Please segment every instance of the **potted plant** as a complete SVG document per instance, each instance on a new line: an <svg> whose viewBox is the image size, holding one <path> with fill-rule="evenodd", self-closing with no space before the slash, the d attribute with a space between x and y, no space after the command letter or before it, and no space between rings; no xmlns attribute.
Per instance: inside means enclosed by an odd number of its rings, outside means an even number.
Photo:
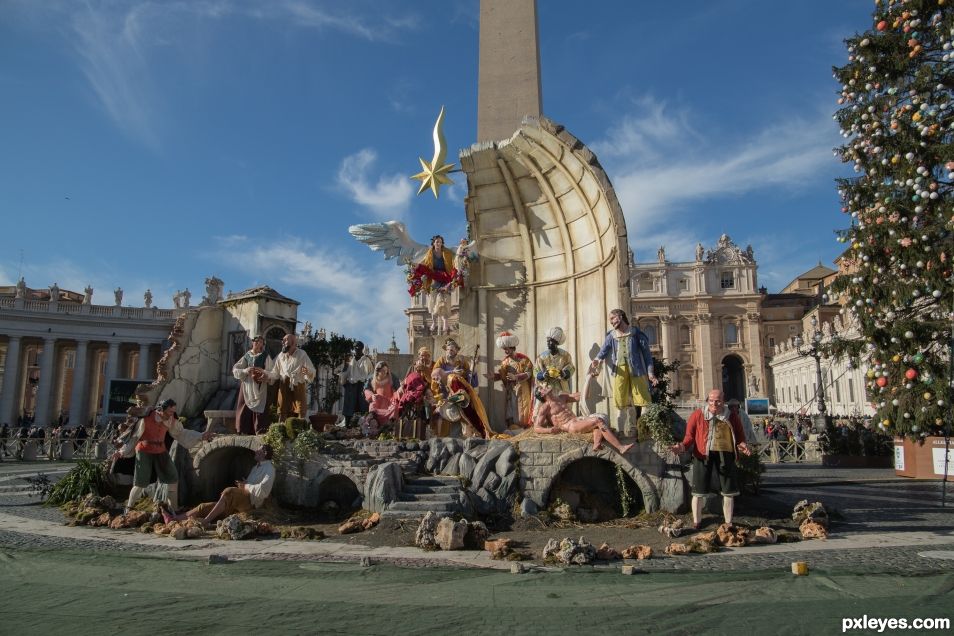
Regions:
<svg viewBox="0 0 954 636"><path fill-rule="evenodd" d="M329 337L309 339L300 346L310 358L318 373L311 387L313 403L318 405L318 412L309 418L314 429L319 432L334 424L338 417L333 411L335 403L341 398L340 371L344 362L353 351L356 340L332 332Z"/></svg>

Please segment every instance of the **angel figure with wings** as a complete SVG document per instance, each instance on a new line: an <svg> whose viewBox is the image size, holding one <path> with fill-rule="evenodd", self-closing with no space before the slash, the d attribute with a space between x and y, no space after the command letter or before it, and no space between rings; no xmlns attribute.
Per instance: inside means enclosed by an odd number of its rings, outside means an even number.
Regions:
<svg viewBox="0 0 954 636"><path fill-rule="evenodd" d="M418 243L410 237L404 224L397 221L389 221L384 223L352 225L348 232L375 251L383 251L386 260L395 259L407 269L408 293L412 297L422 292L427 294L427 306L432 318L432 325L436 330L440 317L437 312L441 307L437 292L438 288L450 293L455 287L464 287L469 269L469 262L477 259L476 240L469 243L462 240L455 252L447 248L442 235L433 236L429 245Z"/></svg>

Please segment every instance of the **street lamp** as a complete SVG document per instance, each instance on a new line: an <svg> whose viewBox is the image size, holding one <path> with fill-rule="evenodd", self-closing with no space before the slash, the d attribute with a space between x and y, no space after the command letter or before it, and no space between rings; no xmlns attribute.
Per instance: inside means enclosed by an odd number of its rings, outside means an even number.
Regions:
<svg viewBox="0 0 954 636"><path fill-rule="evenodd" d="M805 343L799 334L795 337L794 342L798 355L805 357L811 357L815 359L816 381L816 402L818 413L815 426L816 430L820 428L823 430L827 424L825 394L821 371L821 361L822 356L821 345L822 335L818 327L818 322L816 317L812 315L811 320L812 332L809 343Z"/></svg>

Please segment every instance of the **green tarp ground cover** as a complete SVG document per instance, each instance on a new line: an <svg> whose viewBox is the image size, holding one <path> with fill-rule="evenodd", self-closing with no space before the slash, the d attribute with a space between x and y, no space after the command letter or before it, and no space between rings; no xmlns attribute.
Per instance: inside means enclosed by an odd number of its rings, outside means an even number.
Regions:
<svg viewBox="0 0 954 636"><path fill-rule="evenodd" d="M270 634L497 634L708 634L839 634L845 617L954 617L954 573L914 576L814 571L807 577L793 577L790 572L658 573L624 576L615 571L583 568L525 574L471 569L425 568L290 561L243 561L214 565L196 561L114 553L0 549L0 634L246 634L258 632Z"/></svg>

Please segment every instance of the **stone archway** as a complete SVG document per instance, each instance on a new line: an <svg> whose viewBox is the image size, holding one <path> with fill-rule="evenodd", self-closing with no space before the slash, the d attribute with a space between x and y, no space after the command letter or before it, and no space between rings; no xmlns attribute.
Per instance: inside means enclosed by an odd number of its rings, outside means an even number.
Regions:
<svg viewBox="0 0 954 636"><path fill-rule="evenodd" d="M559 499L569 505L578 519L584 522L602 522L622 517L621 501L616 465L608 460L592 457L583 457L569 464L552 480L545 504L549 506ZM625 475L624 484L629 494L634 498L633 510L643 509L641 493L631 478Z"/></svg>
<svg viewBox="0 0 954 636"><path fill-rule="evenodd" d="M554 460L546 486L541 489L543 493L539 504L544 507L550 503L552 488L564 471L571 465L582 460L601 460L606 463L620 466L627 477L633 481L641 494L643 507L648 512L656 512L660 507L660 496L657 489L645 473L625 458L614 451L603 449L596 451L588 444L575 450L565 453ZM615 480L615 468L613 474Z"/></svg>
<svg viewBox="0 0 954 636"><path fill-rule="evenodd" d="M471 236L476 239L480 262L471 270L470 291L462 296L460 311L460 343L466 356L479 344L481 355L475 366L482 378L500 355L494 345L496 333L507 329L520 337L520 350L533 357L543 346L544 333L558 325L567 334L563 347L572 354L578 371L572 383L575 390L586 385L586 369L606 334L608 310L616 308L630 309L629 250L624 218L612 185L593 153L561 126L546 118L527 118L509 140L474 145L460 154L461 165L469 180L465 208ZM493 426L502 428L504 393L497 387L479 389ZM604 386L602 391L590 390L586 408L592 412L608 412L615 420L615 407L606 396L611 395Z"/></svg>
<svg viewBox="0 0 954 636"><path fill-rule="evenodd" d="M317 504L319 508L326 502L334 501L340 511L346 511L355 507L362 497L363 487L352 475L343 471L339 472L333 472L329 471L326 475L318 484Z"/></svg>
<svg viewBox="0 0 954 636"><path fill-rule="evenodd" d="M197 466L197 474L192 495L197 501L216 501L224 488L234 486L236 480L244 480L255 465L254 451L244 446L223 446L206 454Z"/></svg>
<svg viewBox="0 0 954 636"><path fill-rule="evenodd" d="M744 404L746 395L745 368L744 361L737 355L731 354L724 357L722 361L722 386L726 402L732 399L736 399Z"/></svg>

